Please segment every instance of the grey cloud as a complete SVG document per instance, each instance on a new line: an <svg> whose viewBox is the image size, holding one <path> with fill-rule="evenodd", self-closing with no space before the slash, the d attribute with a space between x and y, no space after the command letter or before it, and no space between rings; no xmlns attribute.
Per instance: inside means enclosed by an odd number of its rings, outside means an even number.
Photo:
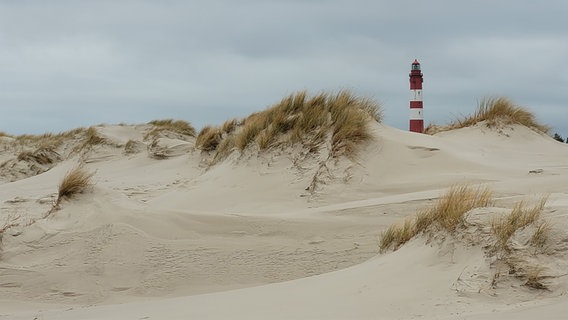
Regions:
<svg viewBox="0 0 568 320"><path fill-rule="evenodd" d="M485 95L506 95L525 106L539 105L534 112L567 135L568 127L559 117L568 97L564 90L568 83L567 73L559 71L567 54L567 27L563 14L568 8L564 1L531 2L527 1L339 1L181 1L0 1L0 109L8 116L0 118L0 130L14 133L55 131L92 123L145 121L155 118L183 117L199 126L250 113L276 102L288 93L304 89L314 92L347 88L375 98L385 105L388 124L405 129L408 115L408 68L414 58L421 59L425 76L425 100L427 121L445 122L460 114L471 112L477 100Z"/></svg>

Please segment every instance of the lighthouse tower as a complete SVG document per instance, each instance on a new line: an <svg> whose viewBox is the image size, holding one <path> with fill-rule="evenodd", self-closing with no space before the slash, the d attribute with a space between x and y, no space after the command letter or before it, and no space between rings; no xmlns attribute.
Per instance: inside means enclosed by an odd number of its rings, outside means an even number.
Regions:
<svg viewBox="0 0 568 320"><path fill-rule="evenodd" d="M422 86L423 80L423 75L420 67L420 63L415 59L411 66L411 71L409 75L410 79L410 90L411 94L410 101L410 118L409 131L414 132L423 133L424 129L423 112Z"/></svg>

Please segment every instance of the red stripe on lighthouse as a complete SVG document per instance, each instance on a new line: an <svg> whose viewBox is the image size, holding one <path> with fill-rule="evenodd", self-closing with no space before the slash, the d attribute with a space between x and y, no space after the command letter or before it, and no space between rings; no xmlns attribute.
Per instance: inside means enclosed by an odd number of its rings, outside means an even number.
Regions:
<svg viewBox="0 0 568 320"><path fill-rule="evenodd" d="M416 132L421 133L424 131L423 116L422 86L423 80L423 75L420 68L420 63L415 59L411 66L411 71L409 75L410 81L410 91L411 95L410 100L410 119L409 128L411 132Z"/></svg>

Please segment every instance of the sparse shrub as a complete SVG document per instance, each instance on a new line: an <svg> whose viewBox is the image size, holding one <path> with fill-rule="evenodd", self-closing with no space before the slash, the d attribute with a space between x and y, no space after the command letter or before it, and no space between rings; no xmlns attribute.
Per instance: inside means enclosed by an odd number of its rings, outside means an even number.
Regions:
<svg viewBox="0 0 568 320"><path fill-rule="evenodd" d="M95 174L87 171L80 167L76 167L67 173L59 185L58 192L58 196L54 207L58 207L61 201L73 198L75 195L85 192L88 188L92 186L92 178Z"/></svg>
<svg viewBox="0 0 568 320"><path fill-rule="evenodd" d="M553 138L554 139L557 141L562 142L562 143L565 142L563 138L558 133L554 133Z"/></svg>
<svg viewBox="0 0 568 320"><path fill-rule="evenodd" d="M523 107L517 106L507 98L501 97L499 98L486 98L482 99L473 115L467 116L461 119L458 119L446 126L439 126L431 124L426 128L425 132L429 134L472 126L483 121L485 121L488 126L493 127L501 125L516 124L522 125L539 132L547 133L551 128L538 122L534 114Z"/></svg>

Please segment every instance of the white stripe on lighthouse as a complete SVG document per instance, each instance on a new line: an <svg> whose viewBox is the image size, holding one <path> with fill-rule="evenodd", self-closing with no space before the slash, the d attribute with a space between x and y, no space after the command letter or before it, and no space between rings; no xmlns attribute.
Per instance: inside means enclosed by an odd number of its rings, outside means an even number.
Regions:
<svg viewBox="0 0 568 320"><path fill-rule="evenodd" d="M416 90L412 90L411 88L410 92L411 94L410 101L423 101L422 98L422 90L420 89Z"/></svg>
<svg viewBox="0 0 568 320"><path fill-rule="evenodd" d="M423 109L421 108L411 108L410 111L410 120L423 120Z"/></svg>

